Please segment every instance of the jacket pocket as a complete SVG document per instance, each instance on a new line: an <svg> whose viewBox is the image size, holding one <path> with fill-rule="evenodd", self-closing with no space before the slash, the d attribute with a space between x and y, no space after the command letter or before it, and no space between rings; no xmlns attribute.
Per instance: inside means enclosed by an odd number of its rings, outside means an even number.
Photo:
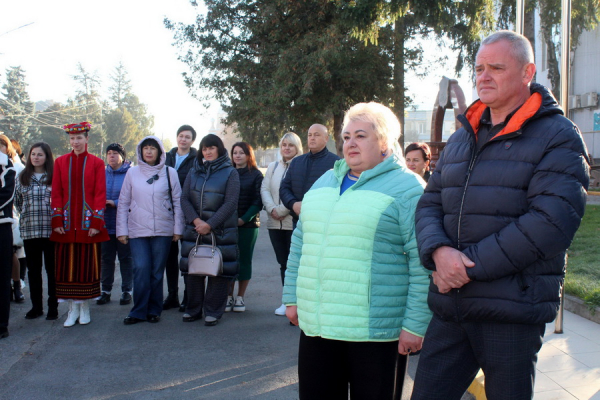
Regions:
<svg viewBox="0 0 600 400"><path fill-rule="evenodd" d="M524 292L531 286L526 282L524 274L521 272L516 275L516 279L518 284L521 291L522 292Z"/></svg>

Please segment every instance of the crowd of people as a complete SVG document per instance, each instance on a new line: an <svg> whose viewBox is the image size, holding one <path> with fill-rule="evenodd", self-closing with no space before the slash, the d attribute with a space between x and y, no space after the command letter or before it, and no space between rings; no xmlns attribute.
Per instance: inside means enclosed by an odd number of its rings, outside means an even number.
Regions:
<svg viewBox="0 0 600 400"><path fill-rule="evenodd" d="M346 113L342 125L343 159L327 149L328 127L316 123L308 129L306 154L299 136L289 131L279 141L280 159L270 164L263 177L250 144L238 141L228 152L218 135L204 135L197 150L192 147L197 132L187 124L177 130L177 146L167 153L159 137L147 136L136 146L137 165L133 167L123 146L115 142L106 148L106 163L86 151L90 125L86 122L64 126L73 151L56 159L46 142L32 145L23 167L9 139L0 134L0 338L8 336L9 300L24 302L20 276L26 258L32 307L24 318L33 319L44 315L42 265L47 273L47 320L58 319L58 303L67 301L69 310L64 327L91 322L89 301L102 305L110 302L117 256L121 270L121 305L134 304L123 324L159 323L162 310L179 307L184 323L203 319L206 326L215 326L226 312L245 312L245 298L252 275L252 258L259 231L261 209L266 211L268 232L280 271L283 292L281 305L274 312L301 328L298 355L299 395L305 399L394 399L403 385L397 374L409 354L421 351L412 399L460 399L480 367L486 375L486 394L489 399L532 399L537 357L546 325L556 317L564 274L565 253L583 217L589 174L589 160L579 129L564 116L549 90L532 82L535 71L531 46L525 36L502 30L484 39L475 60L476 84L479 97L459 119L460 124L431 171L432 153L426 143L413 143L403 150L398 143L401 133L399 120L389 108L375 102L354 104ZM223 270L219 276L192 275L188 256L196 244L215 244L222 252ZM13 198L21 236L13 236ZM178 299L180 273L185 286L183 300ZM166 272L168 293L163 297L163 278Z"/></svg>

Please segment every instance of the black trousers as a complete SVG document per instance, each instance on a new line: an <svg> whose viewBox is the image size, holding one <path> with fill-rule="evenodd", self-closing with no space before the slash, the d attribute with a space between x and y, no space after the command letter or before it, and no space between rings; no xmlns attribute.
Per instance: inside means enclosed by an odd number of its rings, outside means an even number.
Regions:
<svg viewBox="0 0 600 400"><path fill-rule="evenodd" d="M230 278L220 277L208 277L192 275L186 275L187 300L186 307L186 312L194 317L209 316L220 319L224 313L227 300L227 296L231 280Z"/></svg>
<svg viewBox="0 0 600 400"><path fill-rule="evenodd" d="M43 312L43 290L42 267L42 259L46 270L48 289L48 307L56 309L58 306L56 295L55 252L55 243L46 238L37 238L33 239L24 240L24 244L28 268L28 276L30 289L30 293L33 309Z"/></svg>
<svg viewBox="0 0 600 400"><path fill-rule="evenodd" d="M535 368L545 329L545 324L516 324L485 322L470 322L460 323L445 321L434 315L425 336L416 374L411 400L438 399L452 400L461 398L481 367L485 375L486 398L490 400L505 399L515 400L532 398L535 375Z"/></svg>
<svg viewBox="0 0 600 400"><path fill-rule="evenodd" d="M168 294L178 299L178 292L179 276L180 272L179 267L179 241L175 242L172 242L171 245L166 264L165 273L167 281Z"/></svg>
<svg viewBox="0 0 600 400"><path fill-rule="evenodd" d="M268 229L269 235L276 257L277 262L280 264L280 272L281 276L282 284L284 284L285 272L286 270L288 257L289 255L293 230Z"/></svg>
<svg viewBox="0 0 600 400"><path fill-rule="evenodd" d="M310 337L301 332L299 350L298 366L299 382L299 396L301 400L329 400L348 399L348 386L350 390L350 399L355 400L391 400L393 396L395 375L395 366L398 357L405 357L398 354L398 341L388 342L352 342L324 339L320 337Z"/></svg>
<svg viewBox="0 0 600 400"><path fill-rule="evenodd" d="M2 223L0 226L0 327L8 327L10 310L11 286L13 251L12 245L13 241L12 228L11 223Z"/></svg>

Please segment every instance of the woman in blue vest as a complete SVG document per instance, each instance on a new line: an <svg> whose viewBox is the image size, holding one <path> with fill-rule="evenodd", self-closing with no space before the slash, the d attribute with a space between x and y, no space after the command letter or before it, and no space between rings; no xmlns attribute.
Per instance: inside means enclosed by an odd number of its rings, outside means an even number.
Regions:
<svg viewBox="0 0 600 400"><path fill-rule="evenodd" d="M221 139L216 135L208 134L201 141L197 158L185 181L181 202L185 220L185 227L182 242L180 268L184 275L187 294L186 310L183 318L183 322L191 322L204 317L206 326L215 326L225 311L229 283L238 273L238 262L237 207L239 195L239 176L233 166ZM188 255L196 243L198 235L202 235L199 243L212 244L211 233L215 235L216 243L223 255L223 276L209 277L206 284L206 276L188 275Z"/></svg>

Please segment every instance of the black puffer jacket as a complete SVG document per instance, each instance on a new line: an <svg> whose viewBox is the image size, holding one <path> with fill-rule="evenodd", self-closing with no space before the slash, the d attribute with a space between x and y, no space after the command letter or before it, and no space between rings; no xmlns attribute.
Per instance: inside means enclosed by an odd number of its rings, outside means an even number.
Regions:
<svg viewBox="0 0 600 400"><path fill-rule="evenodd" d="M17 176L11 160L10 160L6 154L0 152L0 224L13 222L12 215L14 194L15 190Z"/></svg>
<svg viewBox="0 0 600 400"><path fill-rule="evenodd" d="M197 156L197 151L194 147L190 147L190 152L186 158L182 162L179 168L177 171L181 187L183 187L186 178L189 171L192 167ZM177 147L173 147L166 155L165 165L175 168L176 161Z"/></svg>
<svg viewBox="0 0 600 400"><path fill-rule="evenodd" d="M431 253L443 245L459 249L475 263L475 267L466 269L471 282L446 294L440 294L435 285L431 284L428 302L432 311L444 319L458 321L489 321L513 323L535 323L550 322L555 318L559 302L559 288L564 277L565 252L572 240L584 213L589 176L587 152L577 127L564 116L550 92L543 86L535 84L531 86L532 95L512 118L504 129L476 152L476 132L485 106L478 100L459 118L463 126L448 141L417 208L416 219L417 238L422 262L427 269L435 270Z"/></svg>
<svg viewBox="0 0 600 400"><path fill-rule="evenodd" d="M282 179L280 187L280 199L283 205L290 210L290 213L297 222L299 216L294 213L293 208L294 203L302 200L304 196L316 181L327 171L333 168L334 162L340 159L336 154L332 153L326 148L317 153L313 154L309 152L293 159L284 178Z"/></svg>
<svg viewBox="0 0 600 400"><path fill-rule="evenodd" d="M238 170L240 181L240 193L238 205L238 217L244 220L246 223L239 228L258 228L260 225L259 213L262 206L262 199L260 193L261 186L264 176L258 169L249 170L248 167L236 169ZM246 215L249 211L250 209L251 215Z"/></svg>
<svg viewBox="0 0 600 400"><path fill-rule="evenodd" d="M239 271L238 259L237 204L239 193L239 177L226 153L215 161L199 163L196 159L184 185L184 191L182 197L182 206L186 224L182 240L180 266L180 270L186 274L187 270L188 254L195 244L197 236L194 227L193 221L197 216L210 225L216 238L216 244L223 254L223 276L233 277L237 275ZM228 198L227 191L228 185L234 188L234 198ZM211 244L211 235L206 235L202 237L203 244Z"/></svg>

